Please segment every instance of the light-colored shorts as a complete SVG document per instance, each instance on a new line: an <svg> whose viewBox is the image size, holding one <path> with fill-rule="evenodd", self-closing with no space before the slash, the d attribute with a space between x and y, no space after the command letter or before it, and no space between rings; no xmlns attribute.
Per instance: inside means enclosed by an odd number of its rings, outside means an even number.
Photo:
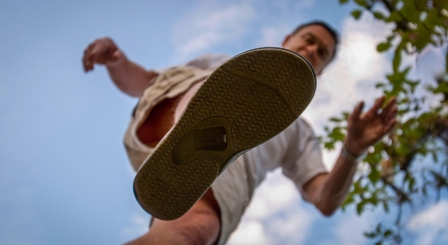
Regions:
<svg viewBox="0 0 448 245"><path fill-rule="evenodd" d="M147 146L138 139L136 132L140 125L145 121L151 110L155 106L161 101L167 98L173 98L185 92L197 82L205 78L213 72L212 70L204 70L187 66L180 66L170 68L161 72L144 92L137 105L125 134L124 139L124 143L128 157L134 170L138 170L148 155L152 152L153 148ZM219 242L218 244L225 244L231 234L237 227L246 208L250 201L254 190L248 183L247 166L244 159L244 155L242 155L223 172L214 182L211 187L215 198L220 208L221 216L221 228Z"/></svg>

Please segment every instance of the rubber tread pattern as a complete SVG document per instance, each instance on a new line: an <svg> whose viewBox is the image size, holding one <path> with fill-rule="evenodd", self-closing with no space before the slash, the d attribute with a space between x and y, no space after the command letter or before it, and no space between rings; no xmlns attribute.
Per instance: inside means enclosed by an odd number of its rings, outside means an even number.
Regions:
<svg viewBox="0 0 448 245"><path fill-rule="evenodd" d="M225 117L232 124L233 137L231 141L238 150L235 155L254 147L268 140L282 131L292 123L300 115L310 102L315 92L315 77L314 72L310 66L303 58L292 52L276 48L262 48L248 51L232 58L211 74L198 91L190 101L180 119L161 141L139 170L134 182L134 191L137 199L142 207L155 218L166 220L176 219L188 211L195 202L200 198L217 177L222 169L226 169L228 162L221 163L211 158L198 159L183 165L176 164L172 158L172 152L177 143L186 132L204 119L217 116Z"/></svg>

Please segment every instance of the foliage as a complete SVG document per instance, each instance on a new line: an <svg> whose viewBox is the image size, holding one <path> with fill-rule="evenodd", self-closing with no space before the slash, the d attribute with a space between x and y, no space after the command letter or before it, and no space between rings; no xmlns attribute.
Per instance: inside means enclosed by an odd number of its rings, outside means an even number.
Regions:
<svg viewBox="0 0 448 245"><path fill-rule="evenodd" d="M352 1L357 8L350 13L357 20L364 14L371 13L377 21L394 24L394 28L386 39L377 45L377 52L387 52L393 55L392 62L392 73L387 75L385 81L376 83L376 89L381 89L387 98L396 97L399 110L399 121L396 129L382 141L373 147L361 164L368 171L360 171L355 178L350 194L343 205L343 209L350 205L354 205L359 215L363 214L367 207L382 208L388 213L391 205L398 206L399 214L396 223L385 229L381 223L377 225L375 230L364 234L368 238L374 239L377 245L392 240L396 243L400 243L402 239L400 234L401 222L401 208L405 205L412 205L418 197L428 197L428 189L435 190L440 196L440 191L448 188L448 160L437 158L448 153L448 62L446 66L444 73L434 79L434 85L425 88L433 96L438 95L442 98L439 104L435 106L431 106L426 102L427 98L416 92L418 88L423 86L423 81L410 79L409 74L413 66L403 67L402 61L405 55L418 55L430 46L439 48L440 52L446 52L444 60L448 61L448 52L446 47L448 42L448 0L339 0L341 5ZM345 135L345 128L348 114L344 113L340 116L329 119L332 127L326 127L326 135L322 141L326 149L333 149L336 143L343 142ZM425 156L432 156L434 164L431 168L423 168L418 174L410 167L420 163Z"/></svg>

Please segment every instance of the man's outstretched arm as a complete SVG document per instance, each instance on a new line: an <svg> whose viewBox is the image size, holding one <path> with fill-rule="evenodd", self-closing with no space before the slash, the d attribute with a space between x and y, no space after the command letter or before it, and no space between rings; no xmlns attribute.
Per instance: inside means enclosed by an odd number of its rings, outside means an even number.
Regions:
<svg viewBox="0 0 448 245"><path fill-rule="evenodd" d="M384 136L391 131L396 122L397 108L395 104L395 98L390 100L384 108L380 110L385 98L381 97L368 112L362 114L364 103L362 102L356 107L348 119L347 136L343 144L343 146L350 155L359 156L366 152L368 148L378 142ZM331 215L343 202L348 194L357 165L353 158L349 156L341 154L338 159L332 171L326 174L321 174L315 177L303 186L304 191L307 199L311 202L325 215Z"/></svg>
<svg viewBox="0 0 448 245"><path fill-rule="evenodd" d="M158 74L151 70L146 70L139 65L129 60L113 41L112 39L105 37L106 38L101 38L94 41L85 49L82 61L85 72L93 70L95 64L105 65L112 80L117 87L123 92L131 96L137 97L141 95L148 84L156 75Z"/></svg>

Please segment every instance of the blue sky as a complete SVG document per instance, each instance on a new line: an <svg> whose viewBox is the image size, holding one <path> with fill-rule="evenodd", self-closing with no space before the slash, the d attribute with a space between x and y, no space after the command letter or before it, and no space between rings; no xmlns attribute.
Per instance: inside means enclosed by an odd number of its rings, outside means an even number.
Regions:
<svg viewBox="0 0 448 245"><path fill-rule="evenodd" d="M150 217L137 205L132 192L132 182L135 174L128 163L122 143L123 134L136 100L119 92L110 81L104 67L97 67L87 75L81 68L81 59L84 48L96 38L107 36L112 37L128 57L147 68L161 68L185 62L197 55L213 52L234 55L249 49L261 46L279 46L284 36L299 23L322 18L341 32L342 42L338 58L319 79L319 88L314 100L304 115L320 134L327 118L342 110L350 110L360 99L365 99L368 106L379 93L373 90L373 84L384 76L390 63L387 55L380 55L375 52L375 45L387 32L388 27L378 24L370 16L364 16L359 23L348 17L351 6L338 6L338 1L310 0L299 1L237 0L144 1L140 0L121 1L85 0L72 1L62 0L18 1L0 0L0 244L121 244L144 234ZM311 206L303 202L291 183L277 171L269 175L268 179L259 189L237 232L231 238L228 244L371 244L361 234L378 219L392 219L380 212L371 212L359 219L351 209L345 213L339 212L331 218L324 218ZM423 206L409 215L410 224L405 230L409 238L404 244L440 244L448 241L448 202L444 199L436 206ZM429 62L435 70L441 62L437 50L432 50ZM337 152L325 152L326 165L331 168ZM436 214L433 220L422 218Z"/></svg>

